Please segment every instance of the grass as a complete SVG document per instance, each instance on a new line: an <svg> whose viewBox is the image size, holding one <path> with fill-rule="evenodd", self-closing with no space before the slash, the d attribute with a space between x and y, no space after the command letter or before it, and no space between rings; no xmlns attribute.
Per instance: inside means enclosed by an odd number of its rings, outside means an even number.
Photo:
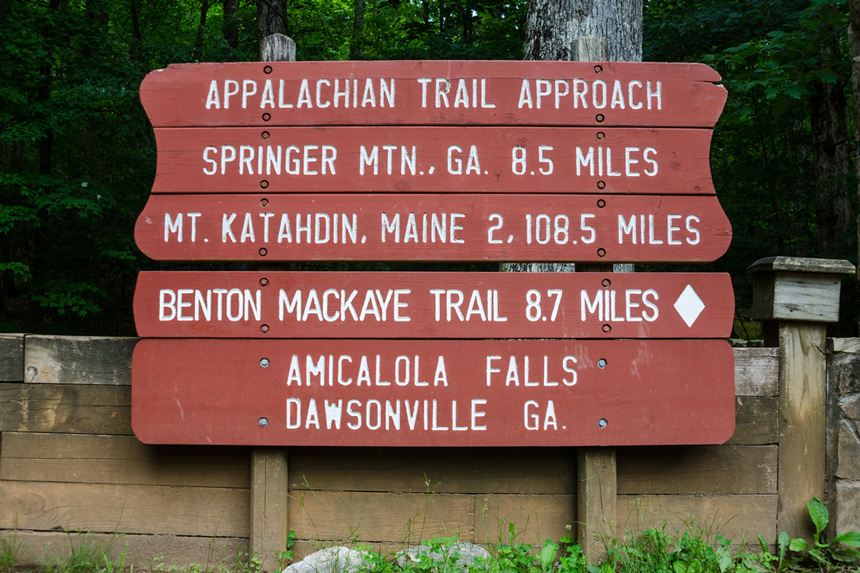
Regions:
<svg viewBox="0 0 860 573"><path fill-rule="evenodd" d="M688 522L681 532L675 533L665 526L603 539L605 555L595 562L585 558L579 545L568 536L556 543L550 540L537 546L521 542L512 524L503 530L498 542L488 544L489 557L467 565L459 558L457 537L436 538L422 543L423 549L413 559L397 560L397 555L366 552L361 571L369 573L860 573L860 532L843 532L826 541L823 534L829 522L829 516L823 502L813 497L807 505L815 531L812 544L781 532L774 548L760 535L752 548L741 542L739 551L730 551L732 542L710 530ZM23 545L14 531L0 536L0 573L133 573L134 567L126 565L126 549L118 533L105 542L97 542L84 533L68 534L68 549L64 557L47 560L37 566L24 565ZM150 567L138 570L178 573L261 573L260 560L241 550L230 564L174 566L165 567L162 559L155 559ZM291 560L291 545L296 536L291 532L286 550L279 555L283 564ZM334 571L321 573L343 573L335 566Z"/></svg>
<svg viewBox="0 0 860 573"><path fill-rule="evenodd" d="M729 552L730 541L719 537L713 543L698 532L671 533L664 528L651 528L630 539L608 539L605 559L590 563L583 556L579 545L567 538L537 546L525 543L495 544L488 547L491 557L464 569L455 552L449 550L458 540L452 537L435 539L425 542L427 549L408 563L398 566L394 555L367 553L362 571L374 573L495 573L803 573L859 573L860 564L839 562L832 553L817 560L798 548L778 545L773 551L762 538L754 550L745 548L738 552ZM115 557L108 556L117 552L104 545L89 542L86 534L79 534L77 539L71 534L68 555L35 565L20 565L21 547L13 535L0 538L0 573L108 573L133 572L135 568L126 565L124 549ZM197 564L165 567L159 558L144 570L174 573L260 573L259 562L242 551L231 564L217 566ZM433 552L446 556L441 562L430 557Z"/></svg>

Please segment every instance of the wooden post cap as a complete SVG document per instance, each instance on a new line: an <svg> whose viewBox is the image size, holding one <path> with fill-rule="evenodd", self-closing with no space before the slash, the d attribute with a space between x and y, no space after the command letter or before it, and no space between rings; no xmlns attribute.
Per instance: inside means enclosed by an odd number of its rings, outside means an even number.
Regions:
<svg viewBox="0 0 860 573"><path fill-rule="evenodd" d="M753 317L759 320L788 320L831 323L838 322L840 283L842 275L849 275L855 272L855 266L846 260L817 259L811 258L778 256L760 259L751 265L747 270L753 277Z"/></svg>

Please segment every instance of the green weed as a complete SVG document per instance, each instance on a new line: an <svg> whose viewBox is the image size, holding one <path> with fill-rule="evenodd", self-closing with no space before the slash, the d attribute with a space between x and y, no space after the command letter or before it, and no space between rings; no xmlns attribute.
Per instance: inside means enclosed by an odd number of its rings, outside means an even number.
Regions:
<svg viewBox="0 0 860 573"><path fill-rule="evenodd" d="M0 571L5 572L13 570L19 564L23 548L22 542L17 538L17 530L13 530L10 534L0 536Z"/></svg>

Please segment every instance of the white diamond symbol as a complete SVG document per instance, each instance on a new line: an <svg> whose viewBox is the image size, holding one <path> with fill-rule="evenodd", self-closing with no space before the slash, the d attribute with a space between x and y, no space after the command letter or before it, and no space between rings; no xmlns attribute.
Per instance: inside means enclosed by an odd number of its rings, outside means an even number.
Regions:
<svg viewBox="0 0 860 573"><path fill-rule="evenodd" d="M693 325L705 307L705 305L700 298L691 285L688 284L674 304L674 307L689 328Z"/></svg>

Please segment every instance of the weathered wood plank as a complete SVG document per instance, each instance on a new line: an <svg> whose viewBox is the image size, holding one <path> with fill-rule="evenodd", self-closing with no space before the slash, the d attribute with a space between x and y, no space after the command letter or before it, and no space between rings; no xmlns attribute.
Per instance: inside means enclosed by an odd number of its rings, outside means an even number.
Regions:
<svg viewBox="0 0 860 573"><path fill-rule="evenodd" d="M617 473L617 448L578 448L577 453L577 486L576 539L582 545L584 554L591 559L597 558L603 551L599 538L607 534L614 526L613 519L617 511L618 478Z"/></svg>
<svg viewBox="0 0 860 573"><path fill-rule="evenodd" d="M575 513L576 500L574 495L520 495L508 494L502 495L491 494L475 496L476 505L475 510L474 543L482 544L521 542L540 545L548 538L557 540L563 536L571 534L577 520ZM512 540L509 535L511 528L517 536Z"/></svg>
<svg viewBox="0 0 860 573"><path fill-rule="evenodd" d="M777 495L765 495L703 496L699 495L624 495L618 497L617 535L634 535L649 528L667 525L677 531L690 531L692 523L713 539L718 535L730 540L737 546L744 542L748 544L760 534L772 545L776 542Z"/></svg>
<svg viewBox="0 0 860 573"><path fill-rule="evenodd" d="M778 443L779 433L778 397L736 396L736 426L734 434L727 444L738 445L761 445Z"/></svg>
<svg viewBox="0 0 860 573"><path fill-rule="evenodd" d="M151 570L160 565L166 570L172 566L187 568L193 564L200 564L203 571L210 571L220 565L228 568L247 554L248 539L240 537L197 537L170 535L152 535L88 533L36 532L15 531L16 538L22 543L21 563L27 565L37 565L56 559L67 558L69 545L104 548L110 558L115 559L125 550L125 566L146 571ZM12 533L0 530L0 536Z"/></svg>
<svg viewBox="0 0 860 573"><path fill-rule="evenodd" d="M471 495L406 494L400 493L363 492L291 491L288 521L291 529L296 531L297 538L336 541L354 540L372 542L412 542L437 536L456 536L470 539L474 534L474 515L475 497Z"/></svg>
<svg viewBox="0 0 860 573"><path fill-rule="evenodd" d="M802 535L811 539L813 532L807 509L807 502L813 495L823 500L825 484L826 418L826 330L824 324L813 323L787 322L779 325L779 346L781 363L779 404L780 418L779 490L780 500L779 530L788 532L794 536Z"/></svg>
<svg viewBox="0 0 860 573"><path fill-rule="evenodd" d="M439 493L475 493L569 494L574 490L575 462L567 450L558 448L532 449L499 449L471 448L467 449L411 448L386 449L348 448L302 448L292 450L290 458L290 485L295 490L347 490L413 493L432 491ZM516 465L511 463L510 459L517 459Z"/></svg>
<svg viewBox="0 0 860 573"><path fill-rule="evenodd" d="M0 458L0 478L5 480L108 484L190 486L240 488L250 488L249 454L247 449L222 447L200 448L144 445L132 436L114 436L71 434L53 434L6 432L3 436L3 454Z"/></svg>
<svg viewBox="0 0 860 573"><path fill-rule="evenodd" d="M22 382L24 379L24 334L10 334L2 333L0 336L0 382Z"/></svg>
<svg viewBox="0 0 860 573"><path fill-rule="evenodd" d="M778 374L779 370L778 349L774 348L734 348L735 362L735 383L737 396L778 396Z"/></svg>
<svg viewBox="0 0 860 573"><path fill-rule="evenodd" d="M837 322L839 314L840 284L842 276L854 274L855 266L846 260L820 259L778 256L758 260L747 269L753 276L753 296L752 311L755 318L765 320L807 321L825 323Z"/></svg>
<svg viewBox="0 0 860 573"><path fill-rule="evenodd" d="M264 565L264 570L271 571L275 564L275 556L285 550L288 537L288 509L289 505L288 488L288 461L286 448L253 448L251 455L250 537L252 553L259 556Z"/></svg>
<svg viewBox="0 0 860 573"><path fill-rule="evenodd" d="M0 528L42 531L58 529L99 533L126 533L240 537L248 537L248 490L237 488L201 488L4 481L0 481L0 499L5 500L0 506Z"/></svg>
<svg viewBox="0 0 860 573"><path fill-rule="evenodd" d="M860 353L860 338L833 338L828 340L829 345L831 352L840 352L856 354Z"/></svg>
<svg viewBox="0 0 860 573"><path fill-rule="evenodd" d="M25 343L26 382L35 383L92 384L129 385L131 378L131 363L132 353L138 338L88 337L27 335Z"/></svg>
<svg viewBox="0 0 860 573"><path fill-rule="evenodd" d="M130 414L130 386L66 384L38 384L0 383L0 431L77 433L84 434L110 434L131 435Z"/></svg>
<svg viewBox="0 0 860 573"><path fill-rule="evenodd" d="M778 446L719 446L618 448L618 493L626 494L775 494L777 485Z"/></svg>

